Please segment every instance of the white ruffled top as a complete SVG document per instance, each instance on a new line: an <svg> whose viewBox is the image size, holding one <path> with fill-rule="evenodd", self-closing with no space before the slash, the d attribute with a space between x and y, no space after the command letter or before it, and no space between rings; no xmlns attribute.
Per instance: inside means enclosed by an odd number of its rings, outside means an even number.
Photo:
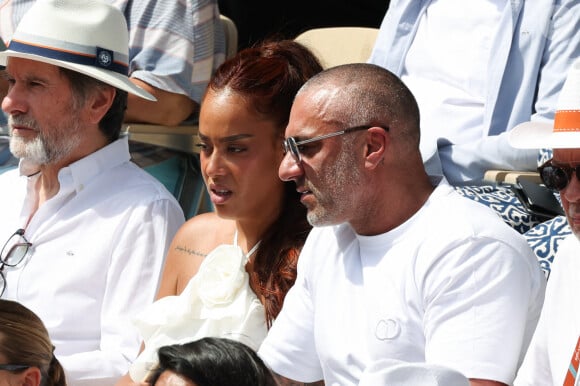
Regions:
<svg viewBox="0 0 580 386"><path fill-rule="evenodd" d="M234 237L234 245L220 245L207 255L200 266L198 273L192 278L182 293L177 296L168 296L157 300L135 318L134 323L139 330L144 341L144 350L130 367L130 376L135 381L143 381L158 362L157 351L161 346L187 343L207 336L228 338L240 341L257 351L267 332L264 307L250 287L249 282L249 275L244 268L249 258L257 249L259 242L245 255L237 243L237 230Z"/></svg>

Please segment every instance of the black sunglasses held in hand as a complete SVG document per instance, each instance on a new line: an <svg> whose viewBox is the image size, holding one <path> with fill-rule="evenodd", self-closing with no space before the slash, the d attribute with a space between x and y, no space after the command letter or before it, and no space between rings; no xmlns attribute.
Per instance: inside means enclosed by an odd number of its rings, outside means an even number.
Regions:
<svg viewBox="0 0 580 386"><path fill-rule="evenodd" d="M0 252L0 298L3 294L6 287L6 278L3 272L5 266L10 267L15 267L22 262L32 244L24 236L24 229L18 229L7 241Z"/></svg>
<svg viewBox="0 0 580 386"><path fill-rule="evenodd" d="M552 164L552 158L537 169L543 182L546 187L554 191L560 191L566 188L572 179L573 175L574 172L577 178L580 182L580 165L572 167L568 166L557 166Z"/></svg>

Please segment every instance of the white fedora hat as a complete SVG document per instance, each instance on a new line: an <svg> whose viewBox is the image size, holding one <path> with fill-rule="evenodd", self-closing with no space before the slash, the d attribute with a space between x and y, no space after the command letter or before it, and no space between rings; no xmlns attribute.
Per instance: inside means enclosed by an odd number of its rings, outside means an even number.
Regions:
<svg viewBox="0 0 580 386"><path fill-rule="evenodd" d="M384 359L374 363L365 369L359 381L359 386L407 386L411 385L416 386L469 386L469 380L461 373L453 369L443 366L433 364L421 363L412 363L391 359Z"/></svg>
<svg viewBox="0 0 580 386"><path fill-rule="evenodd" d="M508 138L510 145L516 148L531 149L538 148L580 148L580 57L572 65L569 71L568 76L560 93L558 103L558 107L556 111L553 125L548 123L532 122L526 122L516 126L509 134Z"/></svg>
<svg viewBox="0 0 580 386"><path fill-rule="evenodd" d="M119 9L102 0L37 0L21 19L9 44L7 50L0 52L0 65L6 65L8 57L24 58L51 64L78 72L148 100L156 100L154 96L131 82L128 77L129 64L128 47L128 30L125 18Z"/></svg>

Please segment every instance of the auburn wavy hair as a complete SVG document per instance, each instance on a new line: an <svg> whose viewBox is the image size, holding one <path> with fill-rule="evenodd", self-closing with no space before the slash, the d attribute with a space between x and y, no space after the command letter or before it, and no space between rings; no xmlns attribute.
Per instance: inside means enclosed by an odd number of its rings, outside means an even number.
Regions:
<svg viewBox="0 0 580 386"><path fill-rule="evenodd" d="M227 89L243 97L256 112L274 123L282 137L287 125L293 100L300 87L310 78L323 70L320 62L311 51L302 45L292 40L263 41L241 51L234 57L225 62L217 69L208 86L214 92ZM268 328L280 312L286 293L296 280L296 267L299 253L311 228L306 219L306 209L300 202L293 182L285 182L283 206L279 216L262 236L260 245L256 253L252 270L250 274L250 285L264 304Z"/></svg>

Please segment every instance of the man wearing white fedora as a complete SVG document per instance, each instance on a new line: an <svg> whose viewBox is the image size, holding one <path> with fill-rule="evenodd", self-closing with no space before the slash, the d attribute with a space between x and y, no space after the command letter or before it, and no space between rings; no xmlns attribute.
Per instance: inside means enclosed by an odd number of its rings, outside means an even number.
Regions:
<svg viewBox="0 0 580 386"><path fill-rule="evenodd" d="M125 122L138 122L168 126L177 125L184 121L190 120L197 116L202 95L214 71L225 59L225 43L217 0L160 1L154 0L106 0L122 11L129 27L129 79L155 96L157 101L151 101L129 94ZM22 17L36 0L5 0L0 3L0 37L7 43L11 38ZM133 161L144 168L181 154L177 151L136 141L130 140L130 151ZM17 162L7 151L0 155L0 167L8 168ZM4 78L0 76L0 100L5 93ZM4 115L0 113L0 126L3 122ZM0 128L0 135L5 133Z"/></svg>
<svg viewBox="0 0 580 386"><path fill-rule="evenodd" d="M70 385L110 385L128 370L129 363L138 353L141 338L132 327L131 317L154 298L164 255L173 236L185 220L179 204L159 182L130 161L127 137L119 137L129 93L150 101L155 99L151 94L132 83L128 77L128 31L124 16L116 7L100 0L37 0L20 22L7 50L0 54L0 65L5 65L9 88L1 107L9 115L10 149L20 159L19 168L0 175L1 202L0 239L5 243L0 252L0 297L22 302L42 318L56 347L55 354L63 365Z"/></svg>
<svg viewBox="0 0 580 386"><path fill-rule="evenodd" d="M217 0L191 1L123 0L105 0L121 10L127 21L130 39L129 64L131 81L153 94L158 100L154 103L132 95L128 96L128 108L125 118L126 122L143 122L165 125L177 125L187 118L198 109L201 97L213 72L225 60L225 44L220 22ZM11 38L20 20L35 0L5 0L0 5L0 37L8 42Z"/></svg>
<svg viewBox="0 0 580 386"><path fill-rule="evenodd" d="M520 148L553 148L553 158L539 168L540 175L546 187L558 192L572 233L562 241L555 256L545 296L545 301L539 322L523 363L516 378L515 385L558 385L571 386L579 384L576 378L580 356L580 308L578 304L578 295L580 291L580 59L577 59L572 66L559 98L559 102L553 125L528 122L518 126L511 132L509 140L512 146Z"/></svg>

